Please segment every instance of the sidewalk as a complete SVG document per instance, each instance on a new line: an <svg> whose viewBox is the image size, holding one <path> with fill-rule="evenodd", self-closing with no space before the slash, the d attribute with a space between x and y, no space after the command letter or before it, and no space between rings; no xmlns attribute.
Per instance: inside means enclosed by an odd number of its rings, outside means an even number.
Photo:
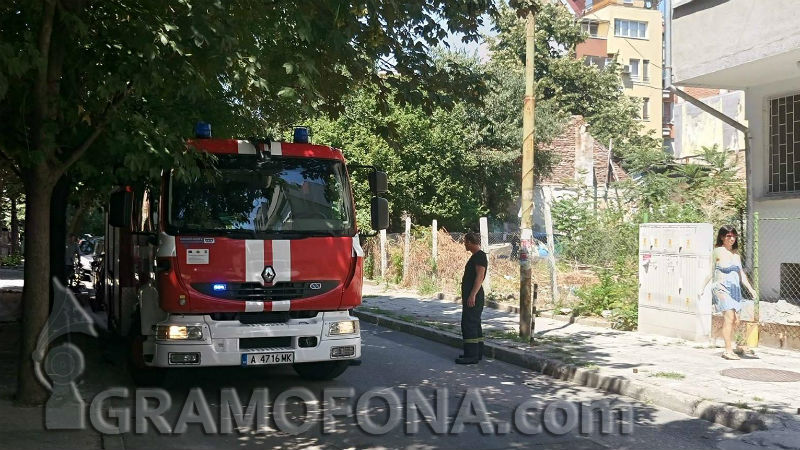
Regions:
<svg viewBox="0 0 800 450"><path fill-rule="evenodd" d="M104 448L102 436L91 430L46 430L44 424L44 406L28 407L17 406L13 402L13 395L16 389L16 380L19 355L19 343L21 326L20 322L0 322L0 433L3 437L0 448L27 449L83 449L88 450ZM108 377L109 371L103 366L102 371L82 378L78 385L85 401L92 398L91 393L97 391L98 378ZM91 363L96 359L91 357L86 359Z"/></svg>
<svg viewBox="0 0 800 450"><path fill-rule="evenodd" d="M515 349L534 359L564 363L567 367L587 381L586 372L591 372L595 384L600 379L628 382L646 394L640 399L683 412L690 410L700 417L698 407L705 403L744 413L750 418L760 417L772 431L785 430L800 434L800 382L765 382L743 380L720 375L721 370L733 368L752 369L759 368L800 371L800 352L763 348L756 349L760 359L725 360L721 358L722 348L710 344L616 330L537 317L535 324L536 341L533 347L517 340L518 314L485 308L483 314L484 333L489 343L500 344L498 348ZM432 298L421 298L411 291L386 290L381 286L365 284L363 305L357 309L362 313L385 316L459 334L460 304ZM712 419L725 425L743 428L741 423L734 423L728 418L721 417ZM612 391L616 386L599 384Z"/></svg>

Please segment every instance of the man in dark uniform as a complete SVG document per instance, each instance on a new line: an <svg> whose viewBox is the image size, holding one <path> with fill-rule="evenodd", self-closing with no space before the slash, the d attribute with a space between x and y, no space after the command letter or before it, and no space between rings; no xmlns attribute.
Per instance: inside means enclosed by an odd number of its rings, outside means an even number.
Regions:
<svg viewBox="0 0 800 450"><path fill-rule="evenodd" d="M487 255L480 248L480 236L475 233L467 233L464 239L465 249L473 253L466 265L461 285L462 309L461 325L464 354L455 360L457 364L475 364L482 358L483 348L483 336L481 324L481 316L484 305L484 292L482 285L488 265Z"/></svg>

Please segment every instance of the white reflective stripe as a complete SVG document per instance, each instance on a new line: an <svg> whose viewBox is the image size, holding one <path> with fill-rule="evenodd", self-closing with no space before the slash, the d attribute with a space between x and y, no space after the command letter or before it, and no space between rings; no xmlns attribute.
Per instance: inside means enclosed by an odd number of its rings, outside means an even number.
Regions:
<svg viewBox="0 0 800 450"><path fill-rule="evenodd" d="M270 142L270 155L275 156L282 156L282 146L281 142Z"/></svg>
<svg viewBox="0 0 800 450"><path fill-rule="evenodd" d="M272 240L272 266L275 271L275 277L272 283L291 281L291 256L290 245L291 241L287 240Z"/></svg>
<svg viewBox="0 0 800 450"><path fill-rule="evenodd" d="M246 240L245 243L246 281L250 282L255 281L263 284L263 280L261 274L265 267L264 258L264 240Z"/></svg>
<svg viewBox="0 0 800 450"><path fill-rule="evenodd" d="M363 257L364 253L363 249L360 244L360 240L358 235L357 234L352 238L353 256L359 257Z"/></svg>
<svg viewBox="0 0 800 450"><path fill-rule="evenodd" d="M290 309L290 301L286 300L282 300L284 301L273 301L272 304L272 311L289 311Z"/></svg>
<svg viewBox="0 0 800 450"><path fill-rule="evenodd" d="M176 244L175 237L162 232L158 234L159 236L158 246L156 256L159 257L176 257Z"/></svg>
<svg viewBox="0 0 800 450"><path fill-rule="evenodd" d="M237 141L238 145L238 153L241 154L256 154L256 149L254 145L247 141L239 140Z"/></svg>
<svg viewBox="0 0 800 450"><path fill-rule="evenodd" d="M248 312L263 312L265 308L264 307L264 302L258 301L246 301L245 306L245 311Z"/></svg>

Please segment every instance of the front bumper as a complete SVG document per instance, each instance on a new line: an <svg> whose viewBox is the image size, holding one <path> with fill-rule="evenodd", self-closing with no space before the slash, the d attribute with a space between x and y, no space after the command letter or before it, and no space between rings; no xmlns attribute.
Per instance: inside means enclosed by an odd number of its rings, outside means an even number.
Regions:
<svg viewBox="0 0 800 450"><path fill-rule="evenodd" d="M155 367L188 367L241 366L243 354L294 352L294 363L300 363L358 359L361 355L361 342L360 333L338 336L326 336L331 323L346 320L359 320L345 311L320 312L315 318L301 319L291 319L284 323L244 324L236 320L216 321L207 315L173 315L161 323L176 325L199 325L203 327L203 339L191 341L166 341L156 340L150 335L145 343L144 350L146 364ZM249 348L240 348L240 340L249 338L290 338L289 345L277 347ZM187 363L170 362L170 353L175 354L197 354L197 362ZM333 347L354 347L354 353L345 357L331 357ZM312 347L300 347L299 340L304 337L317 337L316 345Z"/></svg>

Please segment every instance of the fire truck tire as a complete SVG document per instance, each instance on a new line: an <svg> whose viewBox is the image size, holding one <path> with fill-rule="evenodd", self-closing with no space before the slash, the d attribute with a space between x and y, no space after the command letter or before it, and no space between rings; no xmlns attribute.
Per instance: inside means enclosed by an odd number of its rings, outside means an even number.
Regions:
<svg viewBox="0 0 800 450"><path fill-rule="evenodd" d="M297 363L293 365L294 370L304 379L313 380L331 380L339 376L350 366L350 360L341 360L339 361L330 361L307 363Z"/></svg>
<svg viewBox="0 0 800 450"><path fill-rule="evenodd" d="M136 317L132 322L131 330L129 335L128 342L129 347L127 363L128 371L135 385L145 387L162 386L166 378L166 369L147 366L144 361L143 348L144 336L141 335L141 330L140 321L137 310Z"/></svg>

